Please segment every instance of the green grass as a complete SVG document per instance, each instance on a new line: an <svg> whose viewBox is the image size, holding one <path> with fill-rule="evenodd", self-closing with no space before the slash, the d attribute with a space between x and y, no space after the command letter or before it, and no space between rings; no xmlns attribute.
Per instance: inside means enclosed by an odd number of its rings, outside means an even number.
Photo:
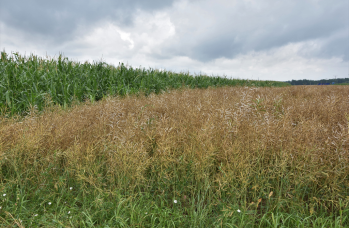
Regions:
<svg viewBox="0 0 349 228"><path fill-rule="evenodd" d="M32 180L32 176L19 171L8 172L5 176L18 176L15 181L6 181L2 183L0 199L1 208L0 213L1 224L8 227L18 224L27 227L157 227L327 227L349 227L349 209L342 206L340 210L329 213L328 208L316 207L311 213L311 205L304 207L298 205L296 200L292 206L276 196L265 196L257 211L255 205L249 205L242 198L220 197L212 192L210 186L204 183L192 183L186 184L170 179L166 183L153 173L148 176L148 185L139 186L135 189L123 188L118 191L112 190L108 186L102 187L86 186L86 181L74 177L74 170L61 170L56 167L50 166L37 178L45 181L39 186ZM183 193L188 194L192 193L190 200L182 198ZM125 183L133 181L130 179L124 179ZM288 181L285 177L284 184L286 185ZM100 177L101 181L106 177Z"/></svg>
<svg viewBox="0 0 349 228"><path fill-rule="evenodd" d="M23 57L16 53L9 55L5 52L1 52L0 69L0 108L2 116L25 115L32 107L41 112L48 103L58 104L64 107L68 107L74 102L82 102L88 99L92 101L97 101L106 96L137 94L143 93L147 95L151 93L159 93L173 89L178 89L182 87L197 88L202 88L228 86L254 86L258 87L273 86L288 86L289 83L269 81L254 81L248 80L230 79L219 77L211 77L203 75L196 76L192 76L187 73L176 73L151 69L145 69L128 67L121 63L118 67L107 64L103 62L86 63L73 62L61 55L56 59L45 59L32 55Z"/></svg>

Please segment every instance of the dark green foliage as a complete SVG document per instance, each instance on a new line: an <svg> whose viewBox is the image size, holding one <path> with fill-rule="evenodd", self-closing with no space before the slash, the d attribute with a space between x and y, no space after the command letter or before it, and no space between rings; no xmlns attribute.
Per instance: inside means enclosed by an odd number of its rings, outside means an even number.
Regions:
<svg viewBox="0 0 349 228"><path fill-rule="evenodd" d="M292 85L315 85L328 83L330 84L334 83L336 85L344 85L349 83L349 78L337 78L333 79L329 79L313 80L304 79L302 80L298 80L286 81L286 83L288 83Z"/></svg>
<svg viewBox="0 0 349 228"><path fill-rule="evenodd" d="M82 102L87 99L92 102L100 100L106 96L113 96L117 95L121 96L144 93L148 96L151 92L156 94L173 89L178 89L182 87L197 88L202 88L228 86L254 86L259 87L270 86L287 86L288 83L268 81L255 81L223 78L221 77L211 77L204 75L192 76L187 73L176 73L151 69L144 69L128 67L121 63L116 67L107 64L103 62L85 63L74 62L61 55L56 60L52 59L45 59L32 55L28 57L23 57L16 53L11 56L5 52L1 52L0 69L0 105L1 115L25 115L32 107L38 111L44 110L45 105L52 104L59 105L65 108L69 106L74 102Z"/></svg>

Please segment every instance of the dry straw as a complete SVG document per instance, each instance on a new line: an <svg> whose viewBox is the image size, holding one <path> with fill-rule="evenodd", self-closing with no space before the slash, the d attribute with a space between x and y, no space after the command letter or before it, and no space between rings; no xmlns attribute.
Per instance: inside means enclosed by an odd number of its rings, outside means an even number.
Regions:
<svg viewBox="0 0 349 228"><path fill-rule="evenodd" d="M75 180L84 186L99 191L113 191L117 189L134 190L155 189L154 194L160 194L164 191L178 191L178 186L182 184L181 192L190 198L201 189L205 189L216 198L242 199L246 201L246 205L254 201L263 205L264 199L274 198L279 204L283 199L287 207L309 203L332 209L338 207L340 200L348 204L349 176L349 136L348 132L349 92L347 86L296 86L285 88L254 88L230 87L202 90L198 89L190 90L185 89L147 97L108 98L93 104L89 103L63 111L47 112L39 116L31 115L20 121L2 120L0 127L0 156L2 161L5 157L19 170L25 170L35 184L44 182L41 172L51 165L57 169L70 170Z"/></svg>

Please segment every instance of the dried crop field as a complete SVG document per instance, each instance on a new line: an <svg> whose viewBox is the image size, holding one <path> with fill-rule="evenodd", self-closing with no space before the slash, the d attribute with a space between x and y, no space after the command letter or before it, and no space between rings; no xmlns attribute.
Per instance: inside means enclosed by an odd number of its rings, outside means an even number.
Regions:
<svg viewBox="0 0 349 228"><path fill-rule="evenodd" d="M288 227L295 227L302 224L309 228L324 224L328 227L348 226L349 202L349 91L348 86L294 86L282 88L226 87L219 88L174 90L158 95L107 98L99 102L88 103L63 110L56 107L48 107L45 113L38 115L34 113L20 120L2 118L0 128L1 194L7 192L8 201L0 201L3 209L0 213L6 221L12 221L4 209L31 224L47 224L52 217L68 226L82 226L81 221L90 221L95 225L108 224L116 226L136 226L143 223L145 227L154 226L193 226L230 227L226 224L237 224L242 227L267 227L282 224ZM27 212L15 209L15 203L19 204L16 194L24 194ZM56 202L55 210L49 207L47 202ZM42 216L41 220L35 220L33 211ZM74 215L65 219L68 210Z"/></svg>

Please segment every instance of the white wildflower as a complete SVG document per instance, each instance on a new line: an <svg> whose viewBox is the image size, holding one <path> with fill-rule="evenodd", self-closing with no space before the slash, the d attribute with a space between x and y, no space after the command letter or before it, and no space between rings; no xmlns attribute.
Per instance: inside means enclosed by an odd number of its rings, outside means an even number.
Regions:
<svg viewBox="0 0 349 228"><path fill-rule="evenodd" d="M174 203L177 203L177 200L174 200Z"/></svg>

